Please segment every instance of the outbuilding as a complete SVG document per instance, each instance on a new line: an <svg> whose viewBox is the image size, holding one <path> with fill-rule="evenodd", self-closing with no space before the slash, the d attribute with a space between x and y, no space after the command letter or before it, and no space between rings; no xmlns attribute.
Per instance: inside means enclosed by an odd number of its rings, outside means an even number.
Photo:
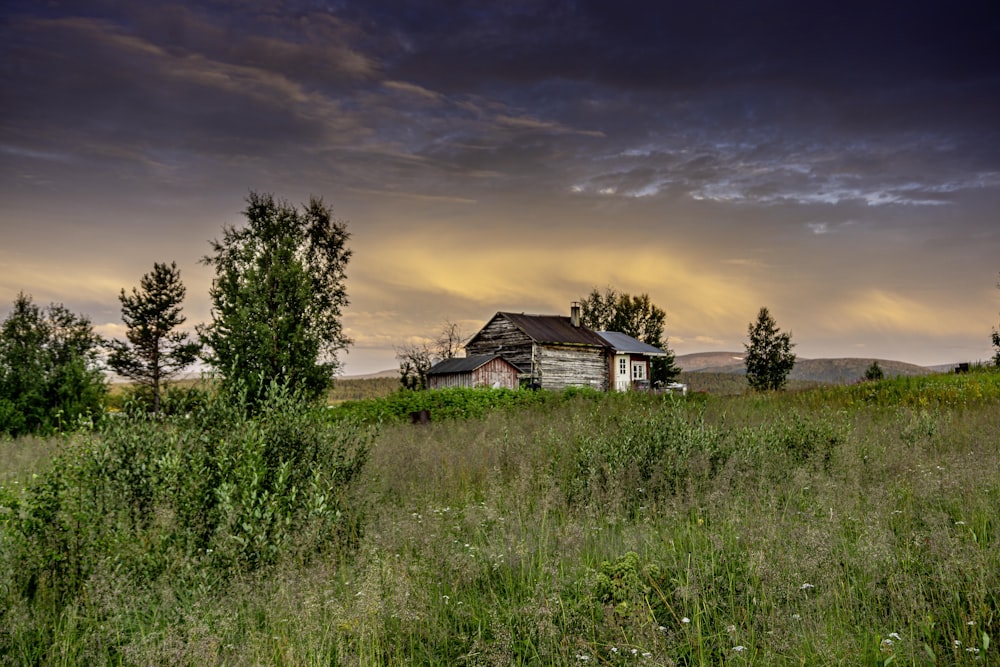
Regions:
<svg viewBox="0 0 1000 667"><path fill-rule="evenodd" d="M427 386L431 389L439 389L451 387L461 387L468 388L485 387L518 389L520 370L501 356L493 354L485 354L441 360L427 371Z"/></svg>

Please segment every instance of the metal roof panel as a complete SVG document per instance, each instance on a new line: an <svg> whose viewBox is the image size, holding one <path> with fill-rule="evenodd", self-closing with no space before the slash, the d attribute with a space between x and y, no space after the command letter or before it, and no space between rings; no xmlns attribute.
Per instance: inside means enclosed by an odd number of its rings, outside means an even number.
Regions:
<svg viewBox="0 0 1000 667"><path fill-rule="evenodd" d="M584 326L573 326L568 316L544 315L527 315L523 313L502 312L497 314L506 318L537 343L582 345L598 347L608 347L607 342L592 330Z"/></svg>
<svg viewBox="0 0 1000 667"><path fill-rule="evenodd" d="M621 332L605 331L595 332L610 345L617 352L629 354L640 354L653 357L667 356L667 353L656 347L638 340Z"/></svg>

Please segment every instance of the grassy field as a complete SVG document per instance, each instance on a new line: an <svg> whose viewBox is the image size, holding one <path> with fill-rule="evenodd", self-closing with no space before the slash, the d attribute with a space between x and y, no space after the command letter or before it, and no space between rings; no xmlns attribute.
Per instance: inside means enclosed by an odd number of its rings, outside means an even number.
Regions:
<svg viewBox="0 0 1000 667"><path fill-rule="evenodd" d="M208 554L132 546L128 558L94 538L96 560L78 588L55 603L36 594L8 570L0 583L0 664L272 665L907 665L1000 664L1000 374L981 372L759 395L713 396L579 395L492 410L475 419L442 419L419 426L384 421L374 432L364 466L342 500L355 526L328 548L289 549L257 568L220 569ZM24 506L24 487L44 483L53 451L93 448L99 434L54 441L25 440L1 444L0 567L16 567L14 529ZM135 541L161 536L175 518L165 503ZM168 427L159 438L178 438Z"/></svg>

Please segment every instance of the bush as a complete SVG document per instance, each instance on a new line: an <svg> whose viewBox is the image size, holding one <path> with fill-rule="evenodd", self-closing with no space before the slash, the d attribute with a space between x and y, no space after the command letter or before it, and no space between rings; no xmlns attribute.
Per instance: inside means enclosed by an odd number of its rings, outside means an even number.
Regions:
<svg viewBox="0 0 1000 667"><path fill-rule="evenodd" d="M160 403L159 408L161 416L187 415L201 408L208 403L211 397L211 392L205 386L165 384L161 389ZM116 407L134 416L154 412L153 390L150 386L137 384L126 389L117 402L117 406L106 400L106 407Z"/></svg>
<svg viewBox="0 0 1000 667"><path fill-rule="evenodd" d="M695 476L711 476L726 460L728 453L722 431L705 423L700 414L692 417L671 402L643 409L637 400L631 399L629 409L610 417L599 430L579 437L576 449L576 473L569 485L571 499L587 502L610 497L631 506L674 493Z"/></svg>
<svg viewBox="0 0 1000 667"><path fill-rule="evenodd" d="M399 423L408 421L413 412L428 411L433 421L456 419L481 418L492 410L553 404L578 399L602 400L608 394L586 387L572 387L559 392L543 390L534 391L497 388L452 388L417 391L401 389L384 398L345 402L330 408L328 414L332 420L350 418L369 423Z"/></svg>
<svg viewBox="0 0 1000 667"><path fill-rule="evenodd" d="M248 418L244 403L231 396L220 396L185 416L157 421L141 416L108 420L98 431L67 441L49 470L35 478L22 493L0 493L1 567L6 573L0 586L16 600L35 604L37 608L57 610L74 601L92 576L110 572L146 584L193 576L209 581L225 581L237 572L253 570L287 557L306 559L321 550L344 543L359 531L359 517L351 512L347 496L367 457L372 436L370 429L348 422L330 425L320 410L274 385L254 416Z"/></svg>

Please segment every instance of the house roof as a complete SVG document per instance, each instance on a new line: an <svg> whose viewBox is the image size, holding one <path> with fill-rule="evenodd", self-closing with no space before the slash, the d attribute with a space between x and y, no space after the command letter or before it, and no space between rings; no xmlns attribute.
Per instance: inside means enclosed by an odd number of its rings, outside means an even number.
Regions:
<svg viewBox="0 0 1000 667"><path fill-rule="evenodd" d="M528 315L521 313L498 312L494 318L502 316L511 321L514 325L537 343L587 345L585 346L608 347L607 342L586 326L574 326L568 316L545 315Z"/></svg>
<svg viewBox="0 0 1000 667"><path fill-rule="evenodd" d="M661 357L668 356L668 353L656 347L638 340L621 332L607 331L595 332L610 345L616 352L628 354L639 354L651 357Z"/></svg>
<svg viewBox="0 0 1000 667"><path fill-rule="evenodd" d="M500 355L476 355L474 356L446 359L439 362L430 368L427 372L428 375L436 375L457 373L474 371Z"/></svg>

